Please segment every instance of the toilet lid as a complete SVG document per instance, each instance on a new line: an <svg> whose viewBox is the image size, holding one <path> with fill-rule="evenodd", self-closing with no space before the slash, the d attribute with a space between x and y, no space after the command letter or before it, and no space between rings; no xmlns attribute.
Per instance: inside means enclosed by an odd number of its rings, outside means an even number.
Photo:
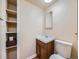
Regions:
<svg viewBox="0 0 79 59"><path fill-rule="evenodd" d="M67 59L57 54L53 54L52 57L51 55L49 59Z"/></svg>

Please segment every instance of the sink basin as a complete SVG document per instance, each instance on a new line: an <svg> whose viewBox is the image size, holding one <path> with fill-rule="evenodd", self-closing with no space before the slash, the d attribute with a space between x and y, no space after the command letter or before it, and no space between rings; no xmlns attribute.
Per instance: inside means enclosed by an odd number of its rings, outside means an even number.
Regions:
<svg viewBox="0 0 79 59"><path fill-rule="evenodd" d="M41 41L45 43L52 42L50 41L55 40L55 37L54 36L46 35L38 35L36 38Z"/></svg>

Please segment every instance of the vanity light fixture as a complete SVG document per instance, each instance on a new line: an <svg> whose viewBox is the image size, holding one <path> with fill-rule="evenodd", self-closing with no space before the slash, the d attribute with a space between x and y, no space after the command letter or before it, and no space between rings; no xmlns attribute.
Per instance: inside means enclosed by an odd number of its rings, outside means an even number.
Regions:
<svg viewBox="0 0 79 59"><path fill-rule="evenodd" d="M53 1L51 0L44 0L45 3L49 3Z"/></svg>

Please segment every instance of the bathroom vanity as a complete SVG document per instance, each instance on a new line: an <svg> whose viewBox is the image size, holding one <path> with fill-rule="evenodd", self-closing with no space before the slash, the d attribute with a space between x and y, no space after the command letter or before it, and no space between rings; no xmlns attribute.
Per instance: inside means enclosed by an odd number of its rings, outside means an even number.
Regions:
<svg viewBox="0 0 79 59"><path fill-rule="evenodd" d="M36 39L36 49L37 57L40 59L49 59L50 55L52 55L54 52L54 38L44 37L46 38L42 37L40 39L40 37Z"/></svg>

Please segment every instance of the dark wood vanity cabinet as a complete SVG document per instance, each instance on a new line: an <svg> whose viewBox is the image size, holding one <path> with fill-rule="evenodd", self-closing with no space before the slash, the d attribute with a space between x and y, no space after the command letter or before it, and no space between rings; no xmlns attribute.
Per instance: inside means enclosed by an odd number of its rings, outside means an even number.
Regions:
<svg viewBox="0 0 79 59"><path fill-rule="evenodd" d="M54 52L54 40L50 42L46 43L43 42L37 39L36 40L36 49L37 57L40 59L49 59L49 58Z"/></svg>

